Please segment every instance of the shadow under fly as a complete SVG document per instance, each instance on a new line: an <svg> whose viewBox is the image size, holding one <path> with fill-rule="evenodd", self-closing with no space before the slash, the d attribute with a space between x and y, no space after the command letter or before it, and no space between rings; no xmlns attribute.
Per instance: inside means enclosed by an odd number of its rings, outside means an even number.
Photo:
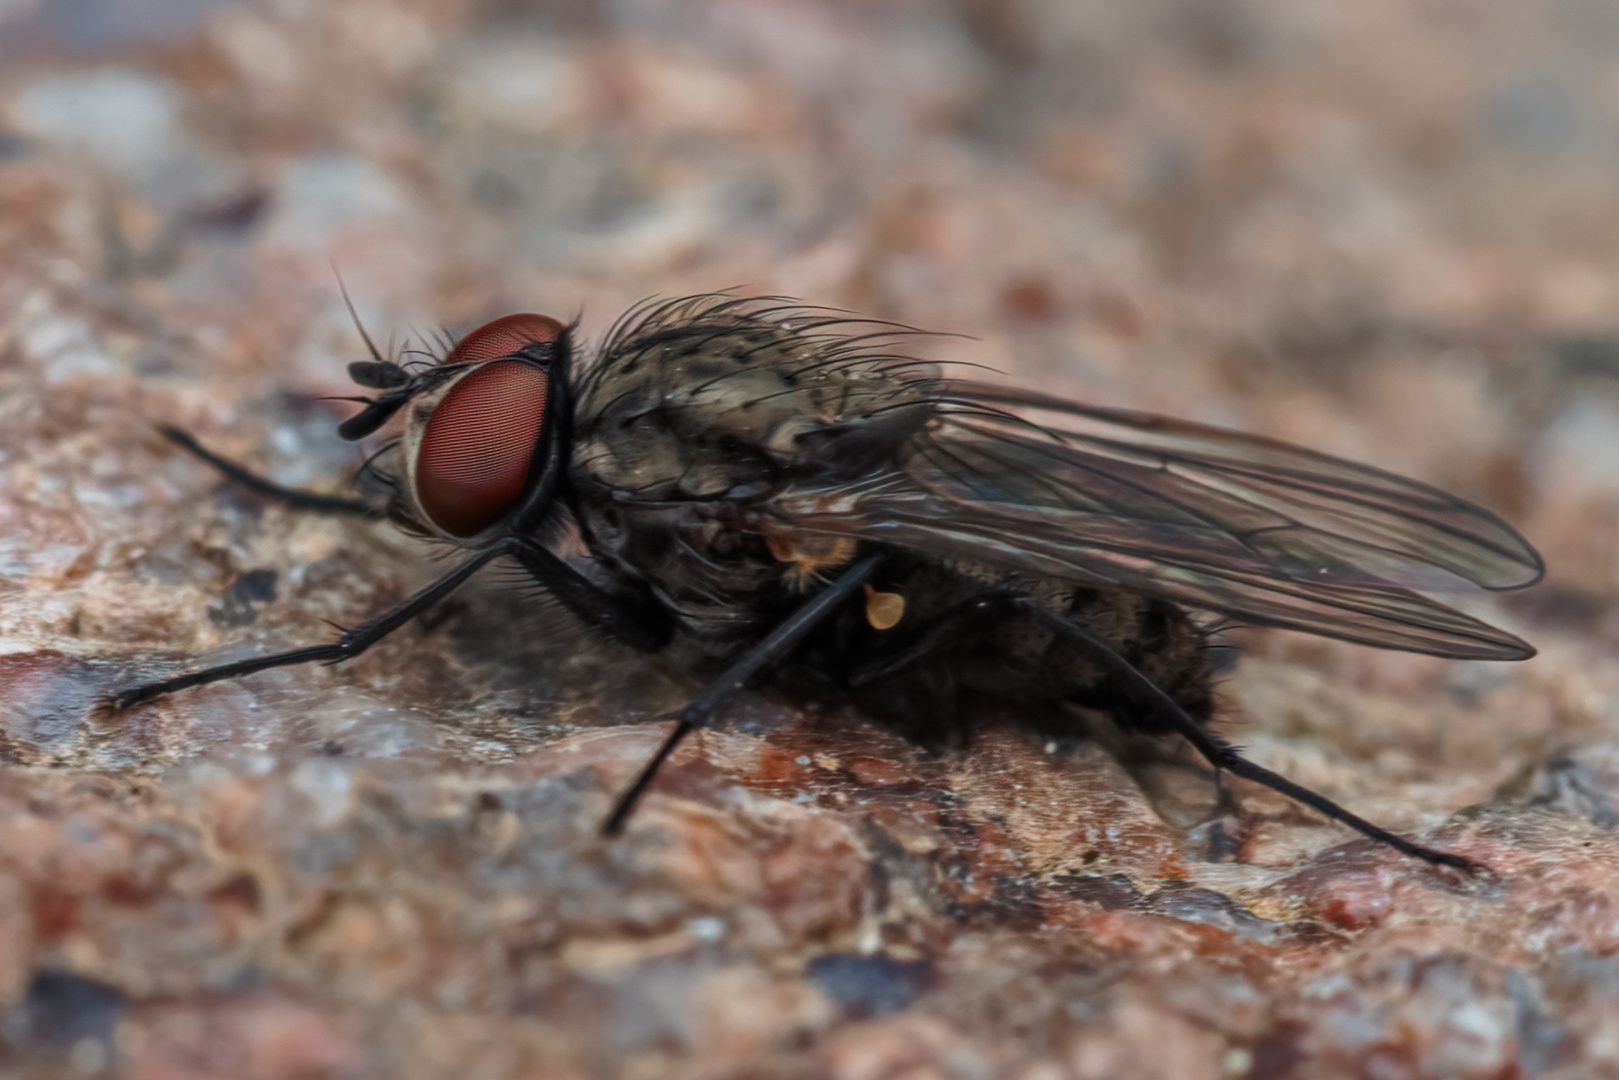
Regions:
<svg viewBox="0 0 1619 1080"><path fill-rule="evenodd" d="M1412 842L1249 760L1212 730L1214 660L1198 611L1381 647L1462 659L1517 660L1534 654L1523 640L1423 595L1423 590L1468 583L1495 591L1532 585L1544 569L1531 545L1490 512L1421 483L1259 436L944 375L902 351L910 330L775 298L746 299L720 294L640 304L617 321L588 364L577 361L573 327L539 314L514 314L485 324L427 358L397 363L364 337L372 358L349 366L353 381L375 393L338 430L348 440L390 435L366 467L392 492L385 504L284 488L210 452L180 430L164 429L171 440L260 494L315 512L389 517L408 530L466 553L452 570L393 609L324 643L172 676L117 693L118 709L197 685L290 664L346 661L439 602L490 561L509 560L589 628L645 654L672 649L719 672L679 714L664 743L603 824L608 835L621 831L667 755L740 687L766 676L805 671L933 743L951 744L962 692L996 695L1059 731L1072 710L1104 709L1128 730L1181 737L1214 767L1269 787L1413 858L1475 870L1467 857ZM552 548L570 521L590 552L586 565L563 560Z"/></svg>

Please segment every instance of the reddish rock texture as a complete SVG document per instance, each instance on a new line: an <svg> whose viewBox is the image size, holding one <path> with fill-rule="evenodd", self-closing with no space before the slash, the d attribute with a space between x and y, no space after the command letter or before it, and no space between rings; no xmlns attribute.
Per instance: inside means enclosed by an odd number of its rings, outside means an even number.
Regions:
<svg viewBox="0 0 1619 1080"><path fill-rule="evenodd" d="M1619 15L1606 3L965 2L279 3L17 0L0 6L0 1076L200 1079L621 1077L1038 1080L1619 1077L1619 179L1612 69ZM153 433L172 422L287 482L335 487L356 458L335 435L346 362L363 356L335 285L335 263L373 333L400 344L516 309L581 316L588 339L637 298L730 287L791 295L964 336L920 343L932 356L988 364L1052 391L1256 429L1422 477L1499 508L1547 554L1547 584L1481 609L1543 649L1524 665L1457 664L1251 630L1222 689L1222 723L1257 759L1388 824L1489 864L1478 881L1412 864L1260 789L1211 779L1184 757L1124 768L1094 744L1047 745L1005 713L986 712L970 749L933 757L854 713L765 691L746 695L677 757L623 839L604 843L596 826L694 682L600 644L487 580L348 666L271 672L111 716L91 709L99 694L174 666L318 640L401 597L432 573L431 553L386 528L297 516L227 486Z"/></svg>

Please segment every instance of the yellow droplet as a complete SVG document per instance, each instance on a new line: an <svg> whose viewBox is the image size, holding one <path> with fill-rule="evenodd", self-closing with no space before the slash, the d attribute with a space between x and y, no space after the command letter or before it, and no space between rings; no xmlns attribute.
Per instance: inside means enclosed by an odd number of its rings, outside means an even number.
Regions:
<svg viewBox="0 0 1619 1080"><path fill-rule="evenodd" d="M876 630L885 631L894 627L903 619L906 603L902 594L887 592L878 592L868 584L865 588L867 593L866 616L869 624Z"/></svg>

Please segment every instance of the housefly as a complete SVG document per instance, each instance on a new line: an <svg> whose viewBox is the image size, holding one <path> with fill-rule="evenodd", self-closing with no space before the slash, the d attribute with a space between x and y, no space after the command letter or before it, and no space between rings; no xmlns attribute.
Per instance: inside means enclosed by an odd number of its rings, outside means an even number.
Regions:
<svg viewBox="0 0 1619 1080"><path fill-rule="evenodd" d="M1543 574L1539 555L1493 514L1432 487L1267 438L940 374L902 351L907 329L784 301L720 294L640 304L616 323L588 366L576 362L574 327L540 314L511 314L477 328L429 359L398 363L376 350L348 371L373 396L337 430L350 441L391 430L372 467L392 488L388 505L284 488L210 452L174 428L168 437L247 486L308 510L381 516L465 553L453 570L391 610L322 644L223 664L127 688L112 701L119 709L197 685L295 663L347 661L446 597L490 561L511 560L580 621L625 646L717 670L604 823L618 833L668 754L736 689L762 676L809 668L827 685L936 738L957 724L957 697L966 690L1005 699L1060 730L1084 708L1109 710L1126 730L1183 737L1214 767L1263 784L1412 857L1469 870L1466 857L1413 843L1250 761L1214 731L1209 633L1193 611L1437 657L1514 661L1534 654L1521 639L1424 596L1422 591L1469 582L1493 591L1527 586ZM553 549L572 522L590 558L566 560Z"/></svg>

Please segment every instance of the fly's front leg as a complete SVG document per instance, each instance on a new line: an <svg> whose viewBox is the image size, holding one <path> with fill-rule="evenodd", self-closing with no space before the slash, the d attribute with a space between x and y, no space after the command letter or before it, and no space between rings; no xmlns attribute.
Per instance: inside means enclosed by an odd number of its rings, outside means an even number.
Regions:
<svg viewBox="0 0 1619 1080"><path fill-rule="evenodd" d="M478 553L449 573L389 611L359 626L346 631L334 642L250 658L136 686L115 694L110 700L111 707L121 710L169 693L195 686L237 677L272 668L314 662L333 664L352 659L451 593L487 562L511 552L514 541L503 541Z"/></svg>
<svg viewBox="0 0 1619 1080"><path fill-rule="evenodd" d="M580 619L643 651L654 651L666 643L673 629L669 614L650 595L636 596L606 592L531 539L510 536L483 550L445 576L381 616L344 632L335 642L245 659L137 686L114 695L110 703L119 710L183 689L278 667L317 662L332 664L351 659L445 598L485 564L503 556L512 556Z"/></svg>
<svg viewBox="0 0 1619 1080"><path fill-rule="evenodd" d="M621 796L602 828L606 836L618 835L660 767L687 734L711 721L726 697L764 672L780 664L818 626L877 572L886 556L880 553L866 556L849 566L835 581L793 613L760 642L747 651L679 713L675 727L632 784Z"/></svg>
<svg viewBox="0 0 1619 1080"><path fill-rule="evenodd" d="M213 467L232 481L256 493L295 509L313 512L376 519L382 517L382 511L364 500L288 487L260 475L203 447L193 436L177 427L162 425L158 429L162 435L189 453Z"/></svg>

